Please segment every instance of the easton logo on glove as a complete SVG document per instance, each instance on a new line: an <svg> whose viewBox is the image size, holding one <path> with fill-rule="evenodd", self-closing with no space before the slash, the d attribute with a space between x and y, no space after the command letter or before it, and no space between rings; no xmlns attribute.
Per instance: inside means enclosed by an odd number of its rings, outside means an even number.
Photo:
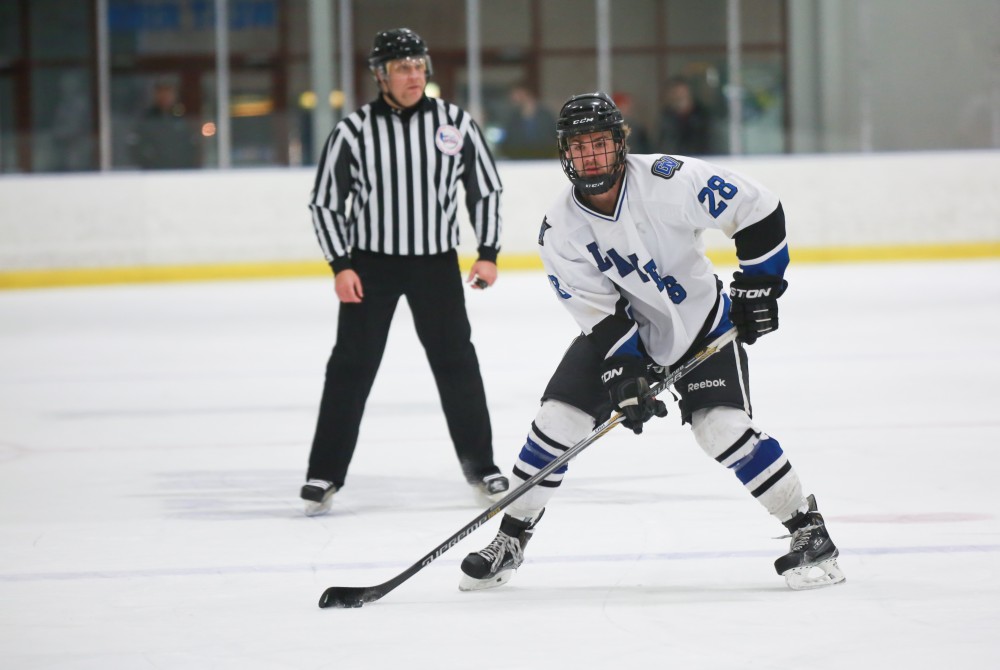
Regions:
<svg viewBox="0 0 1000 670"><path fill-rule="evenodd" d="M774 289L772 288L764 288L746 289L733 286L731 289L731 297L733 298L750 300L763 297L769 297Z"/></svg>
<svg viewBox="0 0 1000 670"><path fill-rule="evenodd" d="M730 319L737 328L741 340L747 344L753 344L760 336L778 329L778 299L784 292L787 287L787 281L776 275L747 275L737 270L730 286L730 296L731 300Z"/></svg>
<svg viewBox="0 0 1000 670"><path fill-rule="evenodd" d="M606 384L610 380L615 377L622 375L624 370L621 366L616 368L607 370L601 375L602 382Z"/></svg>
<svg viewBox="0 0 1000 670"><path fill-rule="evenodd" d="M648 368L648 360L632 356L615 356L605 360L601 379L609 395L613 407L624 414L623 425L639 435L642 431L644 423L654 417L663 417L667 415L667 407L653 395L649 384L651 374Z"/></svg>

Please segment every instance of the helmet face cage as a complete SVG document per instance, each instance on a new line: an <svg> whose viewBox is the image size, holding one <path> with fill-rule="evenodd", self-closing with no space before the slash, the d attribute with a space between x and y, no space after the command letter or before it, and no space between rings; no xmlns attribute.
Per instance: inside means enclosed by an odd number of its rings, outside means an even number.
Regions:
<svg viewBox="0 0 1000 670"><path fill-rule="evenodd" d="M433 74L433 68L426 44L418 34L406 27L377 33L368 58L369 67L374 73L378 71L387 76L386 64L391 61L404 58L423 62L426 69L426 74L428 78Z"/></svg>
<svg viewBox="0 0 1000 670"><path fill-rule="evenodd" d="M584 194L599 194L609 191L618 180L624 168L627 149L624 121L620 111L608 95L596 92L574 96L563 105L557 124L557 139L562 169L571 182ZM588 141L592 146L585 149L586 155L599 155L604 152L608 169L600 174L585 176L578 171L571 154L571 145L582 143L570 141L575 137L605 132L609 131L611 144L594 151L593 142L601 137L591 137Z"/></svg>

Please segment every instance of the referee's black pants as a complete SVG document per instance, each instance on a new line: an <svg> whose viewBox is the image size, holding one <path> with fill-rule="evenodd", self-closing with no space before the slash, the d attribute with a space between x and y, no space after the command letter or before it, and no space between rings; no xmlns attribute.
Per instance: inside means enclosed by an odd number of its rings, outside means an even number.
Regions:
<svg viewBox="0 0 1000 670"><path fill-rule="evenodd" d="M310 456L307 477L332 481L339 489L343 486L358 437L363 411L382 358L393 315L400 296L405 296L413 316L417 335L425 350L438 390L450 435L466 479L472 483L491 473L499 472L493 461L491 427L477 355L471 340L471 329L465 308L464 289L456 254L453 250L443 254L420 256L394 256L355 251L352 255L352 266L361 279L364 295L361 303L340 303L337 339L328 363L316 430Z"/></svg>

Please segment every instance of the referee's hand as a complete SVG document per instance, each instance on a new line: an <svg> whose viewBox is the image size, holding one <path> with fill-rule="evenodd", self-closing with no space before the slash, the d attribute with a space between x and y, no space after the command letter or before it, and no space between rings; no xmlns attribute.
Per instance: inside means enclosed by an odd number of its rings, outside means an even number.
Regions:
<svg viewBox="0 0 1000 670"><path fill-rule="evenodd" d="M354 270L349 269L345 269L335 274L335 291L340 301L344 303L361 303L363 296L363 290L362 283L359 276Z"/></svg>
<svg viewBox="0 0 1000 670"><path fill-rule="evenodd" d="M497 278L497 267L495 263L483 260L478 260L473 264L466 281L474 289L485 289L493 285Z"/></svg>

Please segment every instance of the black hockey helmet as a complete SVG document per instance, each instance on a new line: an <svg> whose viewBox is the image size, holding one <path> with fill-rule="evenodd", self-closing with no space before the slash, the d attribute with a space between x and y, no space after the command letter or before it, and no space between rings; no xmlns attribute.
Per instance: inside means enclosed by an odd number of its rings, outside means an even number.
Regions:
<svg viewBox="0 0 1000 670"><path fill-rule="evenodd" d="M425 59L428 78L432 73L432 68L427 46L423 39L415 32L408 28L398 28L377 33L371 50L368 57L369 68L374 71L381 68L383 72L387 62L398 59L410 57Z"/></svg>
<svg viewBox="0 0 1000 670"><path fill-rule="evenodd" d="M624 168L627 149L627 133L622 114L611 98L604 92L595 92L571 96L562 106L557 123L557 139L562 167L569 180L585 194L599 194L610 190L618 180ZM570 155L571 138L579 135L595 133L609 130L613 141L613 150L604 153L613 154L613 158L609 162L609 171L598 175L584 176L578 172Z"/></svg>

